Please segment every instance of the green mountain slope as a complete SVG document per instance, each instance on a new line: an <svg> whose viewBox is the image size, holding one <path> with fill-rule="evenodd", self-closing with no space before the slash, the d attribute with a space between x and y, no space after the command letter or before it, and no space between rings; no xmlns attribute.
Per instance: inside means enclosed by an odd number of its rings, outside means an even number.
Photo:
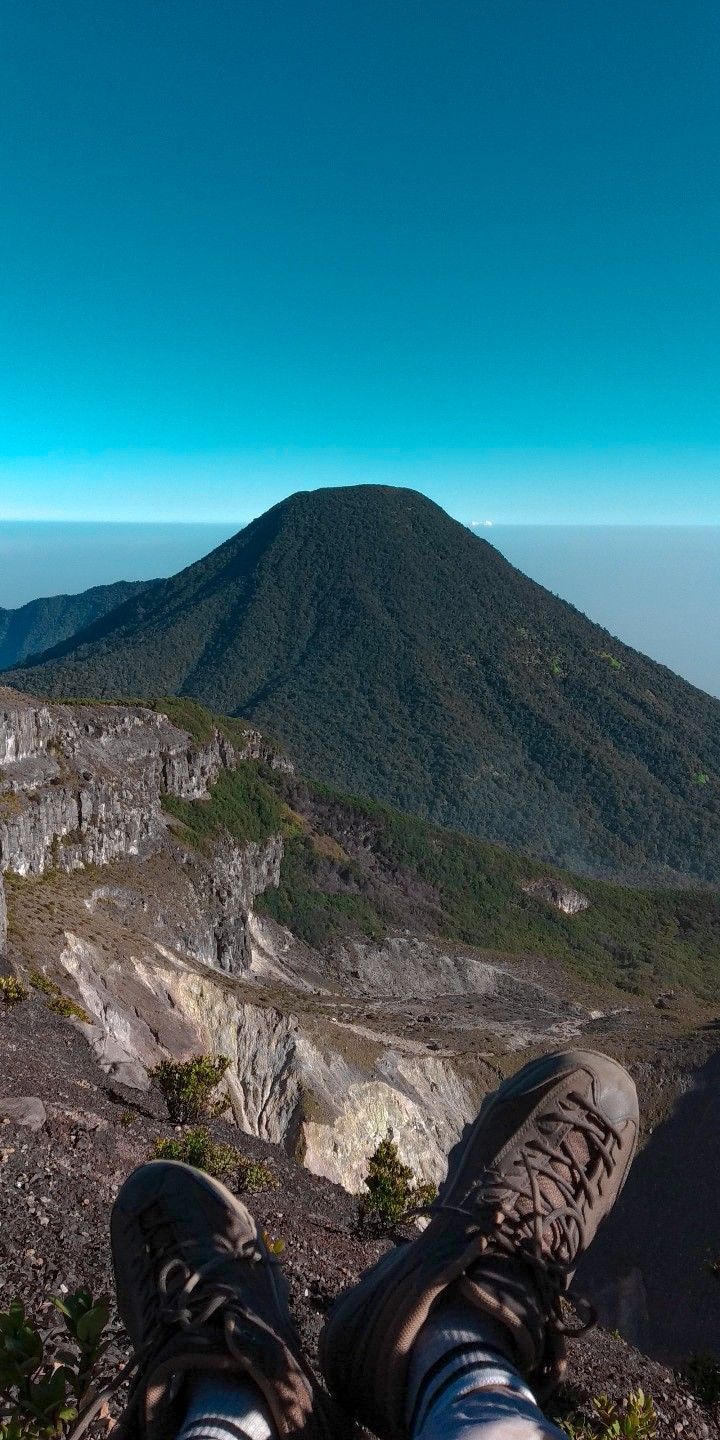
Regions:
<svg viewBox="0 0 720 1440"><path fill-rule="evenodd" d="M144 591L157 582L119 582L110 585L95 587L75 595L61 595L37 599L15 609L0 609L0 668L8 668L59 644L115 609L129 598Z"/></svg>
<svg viewBox="0 0 720 1440"><path fill-rule="evenodd" d="M250 717L282 739L304 773L391 803L397 807L566 865L634 880L671 880L682 873L716 882L720 869L720 703L624 645L514 569L498 552L416 492L379 487L353 487L297 494L271 510L203 560L125 604L36 663L6 677L21 688L54 695L90 695L107 698L168 692L195 696L216 711Z"/></svg>
<svg viewBox="0 0 720 1440"><path fill-rule="evenodd" d="M238 842L261 841L280 830L285 840L279 887L266 889L255 902L255 909L274 918L311 946L321 947L353 934L381 942L389 931L426 934L511 957L541 956L590 983L648 997L671 985L710 1003L720 999L720 904L714 892L698 889L640 889L569 875L527 857L400 813L380 803L342 793L251 761L221 775L206 800L189 801L167 796L164 807L177 834L194 846L211 849L225 831ZM549 884L582 900L587 908L566 914L544 893ZM158 701L158 709L168 712L167 702Z"/></svg>

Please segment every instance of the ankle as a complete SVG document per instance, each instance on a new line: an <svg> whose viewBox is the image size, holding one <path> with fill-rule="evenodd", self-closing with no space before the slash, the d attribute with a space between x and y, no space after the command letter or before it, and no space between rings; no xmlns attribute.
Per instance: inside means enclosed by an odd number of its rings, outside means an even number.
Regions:
<svg viewBox="0 0 720 1440"><path fill-rule="evenodd" d="M269 1410L261 1390L249 1377L193 1372L188 1377L185 1389L187 1408L176 1440L275 1440L276 1430Z"/></svg>

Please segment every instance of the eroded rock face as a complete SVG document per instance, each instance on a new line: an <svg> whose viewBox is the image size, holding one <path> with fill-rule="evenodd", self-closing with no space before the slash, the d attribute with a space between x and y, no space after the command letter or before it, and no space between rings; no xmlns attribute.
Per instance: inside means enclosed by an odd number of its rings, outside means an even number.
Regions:
<svg viewBox="0 0 720 1440"><path fill-rule="evenodd" d="M562 883L552 878L546 878L526 883L521 886L524 893L541 899L552 905L564 914L573 915L588 909L590 905L590 899L573 887Z"/></svg>
<svg viewBox="0 0 720 1440"><path fill-rule="evenodd" d="M193 799L203 795L222 767L234 760L236 752L216 733L207 745L196 745L165 717L139 707L97 706L45 706L7 689L0 690L0 756L4 756L0 784L0 872L10 870L20 875L39 874L52 865L69 870L85 864L103 865L116 858L140 853L156 843L163 828L160 798L166 793Z"/></svg>
<svg viewBox="0 0 720 1440"><path fill-rule="evenodd" d="M229 1057L226 1085L229 1107L242 1130L283 1145L311 1169L355 1191L362 1187L369 1155L391 1129L403 1159L423 1180L439 1180L449 1151L495 1075L477 1045L480 1034L507 1051L579 1033L588 1018L580 1006L461 947L404 933L391 935L381 944L351 939L319 953L252 912L255 898L280 879L283 837L239 846L228 835L209 852L195 850L167 827L161 801L165 793L200 800L222 769L245 757L284 765L258 733L249 731L240 750L217 731L201 745L163 716L137 706L50 705L0 690L0 749L6 756L0 779L0 871L26 878L13 895L14 930L27 967L45 968L78 1001L89 1020L76 1020L107 1076L132 1088L148 1088L148 1072L164 1057L184 1059L201 1052ZM49 869L61 873L50 909L33 887ZM0 940L6 929L4 903L0 898Z"/></svg>
<svg viewBox="0 0 720 1440"><path fill-rule="evenodd" d="M45 753L53 731L52 717L49 707L19 696L16 692L0 687L0 766L36 758Z"/></svg>
<svg viewBox="0 0 720 1440"><path fill-rule="evenodd" d="M445 1175L447 1154L477 1109L477 1087L460 1079L449 1063L430 1057L414 1057L389 1049L378 1064L378 1078L349 1076L342 1107L337 1107L332 1123L306 1119L302 1128L300 1157L313 1172L337 1181L353 1192L361 1192L368 1168L368 1158L389 1133L395 1138L403 1160L420 1178L438 1184Z"/></svg>
<svg viewBox="0 0 720 1440"><path fill-rule="evenodd" d="M396 1134L403 1158L422 1178L437 1181L443 1174L446 1153L477 1106L477 1087L459 1078L449 1063L433 1056L405 1052L400 1046L378 1047L351 1060L333 1046L332 1025L319 1030L316 1017L309 1027L301 1014L255 1003L231 981L219 985L211 970L160 948L110 963L94 946L69 933L59 960L74 983L92 1023L83 1027L104 1072L130 1086L147 1086L147 1070L166 1054L184 1059L200 1051L224 1055L232 1062L225 1078L229 1104L239 1128L285 1147L315 1172L356 1191L362 1188L369 1156L390 1129Z"/></svg>

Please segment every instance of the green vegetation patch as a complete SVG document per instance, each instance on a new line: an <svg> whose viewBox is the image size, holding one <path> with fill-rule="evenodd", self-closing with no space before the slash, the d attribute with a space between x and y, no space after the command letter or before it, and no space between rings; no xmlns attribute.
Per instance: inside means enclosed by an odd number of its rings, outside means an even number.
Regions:
<svg viewBox="0 0 720 1440"><path fill-rule="evenodd" d="M92 1019L81 1006L65 995L57 984L47 976L38 970L32 970L29 977L31 986L48 998L48 1009L64 1018L74 1018L79 1020L83 1023L90 1024Z"/></svg>
<svg viewBox="0 0 720 1440"><path fill-rule="evenodd" d="M331 891L322 888L321 858L312 839L304 835L293 834L286 842L279 887L266 890L256 901L256 909L290 929L298 938L315 947L325 944L335 936L355 932L380 942L387 932L386 918L366 895L360 893L361 873L348 862L342 865L338 873L339 883L347 888Z"/></svg>
<svg viewBox="0 0 720 1440"><path fill-rule="evenodd" d="M162 1062L149 1072L165 1099L170 1120L177 1125L200 1120L209 1115L220 1113L226 1108L226 1100L214 1101L212 1097L229 1066L229 1060L225 1057L214 1058L206 1055L199 1055L183 1062L168 1060Z"/></svg>
<svg viewBox="0 0 720 1440"><path fill-rule="evenodd" d="M420 1182L411 1168L401 1162L397 1148L390 1131L370 1158L364 1193L360 1198L358 1208L359 1219L363 1222L371 1221L385 1229L400 1222L411 1212L431 1205L437 1197L437 1187L432 1184Z"/></svg>
<svg viewBox="0 0 720 1440"><path fill-rule="evenodd" d="M182 826L182 832L187 841L202 849L209 849L227 833L238 843L262 842L281 830L285 817L285 809L277 793L256 764L250 761L241 761L233 771L222 771L206 800L188 801L169 795L163 797L163 809Z"/></svg>
<svg viewBox="0 0 720 1440"><path fill-rule="evenodd" d="M302 816L287 840L278 890L268 890L256 902L258 910L275 918L308 943L318 945L338 934L358 932L380 941L390 925L417 924L441 938L513 955L536 954L561 962L585 981L611 984L628 993L653 994L664 988L680 987L707 1001L720 998L720 902L713 892L701 890L642 890L568 875L528 857L401 813L376 801L343 795L324 784L307 784L273 772L272 782L287 804L286 815L300 810ZM541 878L578 889L589 901L588 908L570 916L522 886Z"/></svg>
<svg viewBox="0 0 720 1440"><path fill-rule="evenodd" d="M215 1142L206 1127L200 1126L187 1131L182 1137L169 1139L159 1139L155 1145L152 1158L177 1161L190 1165L216 1178L227 1179L238 1170L240 1156L233 1146Z"/></svg>
<svg viewBox="0 0 720 1440"><path fill-rule="evenodd" d="M657 1419L652 1399L640 1389L627 1395L620 1404L616 1404L603 1394L591 1400L589 1417L582 1416L565 1418L560 1422L570 1440L653 1440L657 1433Z"/></svg>
<svg viewBox="0 0 720 1440"><path fill-rule="evenodd" d="M232 1145L215 1142L206 1126L197 1126L186 1131L180 1138L158 1139L154 1147L153 1158L179 1161L197 1168L214 1177L225 1180L233 1180L237 1190L244 1193L253 1194L277 1187L279 1182L273 1171L261 1162L252 1160L242 1154Z"/></svg>
<svg viewBox="0 0 720 1440"><path fill-rule="evenodd" d="M7 1007L14 1006L27 998L27 990L15 976L2 976L0 979L0 1002Z"/></svg>
<svg viewBox="0 0 720 1440"><path fill-rule="evenodd" d="M0 1407L2 1414L0 1433L4 1440L49 1440L66 1434L93 1387L97 1387L96 1369L109 1344L106 1334L110 1304L105 1296L95 1301L89 1291L79 1290L61 1297L52 1297L52 1303L63 1318L63 1331L49 1337L29 1316L22 1302L16 1298L0 1315Z"/></svg>
<svg viewBox="0 0 720 1440"><path fill-rule="evenodd" d="M188 733L199 744L206 744L211 741L217 727L215 717L204 707L190 697L176 696L141 700L134 702L166 716L176 727Z"/></svg>

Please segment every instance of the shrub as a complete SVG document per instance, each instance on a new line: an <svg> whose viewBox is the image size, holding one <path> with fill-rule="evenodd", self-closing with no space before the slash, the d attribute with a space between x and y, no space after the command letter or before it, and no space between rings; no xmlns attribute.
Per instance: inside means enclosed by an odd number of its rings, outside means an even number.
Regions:
<svg viewBox="0 0 720 1440"><path fill-rule="evenodd" d="M255 1193L278 1186L278 1179L269 1168L260 1162L253 1161L241 1155L233 1146L215 1142L206 1127L198 1126L186 1132L182 1137L158 1140L154 1148L154 1158L176 1160L189 1164L217 1178L224 1179L233 1176L237 1190L249 1193Z"/></svg>
<svg viewBox="0 0 720 1440"><path fill-rule="evenodd" d="M222 1079L230 1063L226 1057L213 1058L201 1055L184 1062L163 1061L150 1072L160 1089L166 1102L170 1119L174 1123L182 1124L201 1120L207 1116L219 1113L225 1107L223 1102L213 1105L211 1095Z"/></svg>
<svg viewBox="0 0 720 1440"><path fill-rule="evenodd" d="M0 1313L0 1405L3 1417L0 1432L5 1440L43 1440L64 1435L69 1424L74 1420L94 1378L95 1367L110 1343L104 1338L110 1305L104 1296L95 1302L88 1291L79 1290L70 1295L52 1301L62 1317L62 1330L49 1340L44 1339L19 1300L13 1300L7 1310Z"/></svg>
<svg viewBox="0 0 720 1440"><path fill-rule="evenodd" d="M48 1009L64 1018L75 1018L87 1024L91 1023L91 1018L83 1008L64 994L56 983L40 971L32 970L29 977L32 987L48 998Z"/></svg>
<svg viewBox="0 0 720 1440"><path fill-rule="evenodd" d="M276 1188L279 1183L277 1176L265 1165L261 1162L250 1160L244 1157L238 1157L239 1163L237 1182L237 1188L241 1191L251 1194L257 1193L267 1189Z"/></svg>
<svg viewBox="0 0 720 1440"><path fill-rule="evenodd" d="M657 1433L656 1418L652 1399L645 1396L643 1390L639 1389L627 1396L618 1406L606 1396L602 1395L594 1398L591 1403L592 1416L589 1420L577 1419L566 1419L562 1421L562 1426L570 1440L653 1440Z"/></svg>
<svg viewBox="0 0 720 1440"><path fill-rule="evenodd" d="M59 987L40 971L36 970L31 970L29 977L31 986L36 990L48 996L52 996L59 993Z"/></svg>
<svg viewBox="0 0 720 1440"><path fill-rule="evenodd" d="M682 1377L699 1400L708 1405L715 1405L720 1399L720 1362L714 1357L705 1353L693 1355L687 1365Z"/></svg>
<svg viewBox="0 0 720 1440"><path fill-rule="evenodd" d="M411 1211L431 1204L436 1197L438 1191L434 1185L419 1182L411 1168L401 1162L396 1145L392 1138L392 1131L379 1145L369 1161L368 1175L364 1181L367 1193L359 1200L359 1217L361 1221L374 1219L384 1225L396 1224Z"/></svg>
<svg viewBox="0 0 720 1440"><path fill-rule="evenodd" d="M157 1140L154 1150L154 1158L179 1161L193 1166L217 1178L224 1179L237 1170L241 1158L232 1146L215 1142L205 1127L200 1126L190 1130L180 1138Z"/></svg>
<svg viewBox="0 0 720 1440"><path fill-rule="evenodd" d="M25 988L15 976L2 976L0 979L0 1001L7 1006L12 1006L24 1000L27 996L27 992Z"/></svg>
<svg viewBox="0 0 720 1440"><path fill-rule="evenodd" d="M48 1001L48 1009L64 1018L75 1018L86 1024L91 1024L91 1019L87 1012L75 1002L62 994L59 994Z"/></svg>

